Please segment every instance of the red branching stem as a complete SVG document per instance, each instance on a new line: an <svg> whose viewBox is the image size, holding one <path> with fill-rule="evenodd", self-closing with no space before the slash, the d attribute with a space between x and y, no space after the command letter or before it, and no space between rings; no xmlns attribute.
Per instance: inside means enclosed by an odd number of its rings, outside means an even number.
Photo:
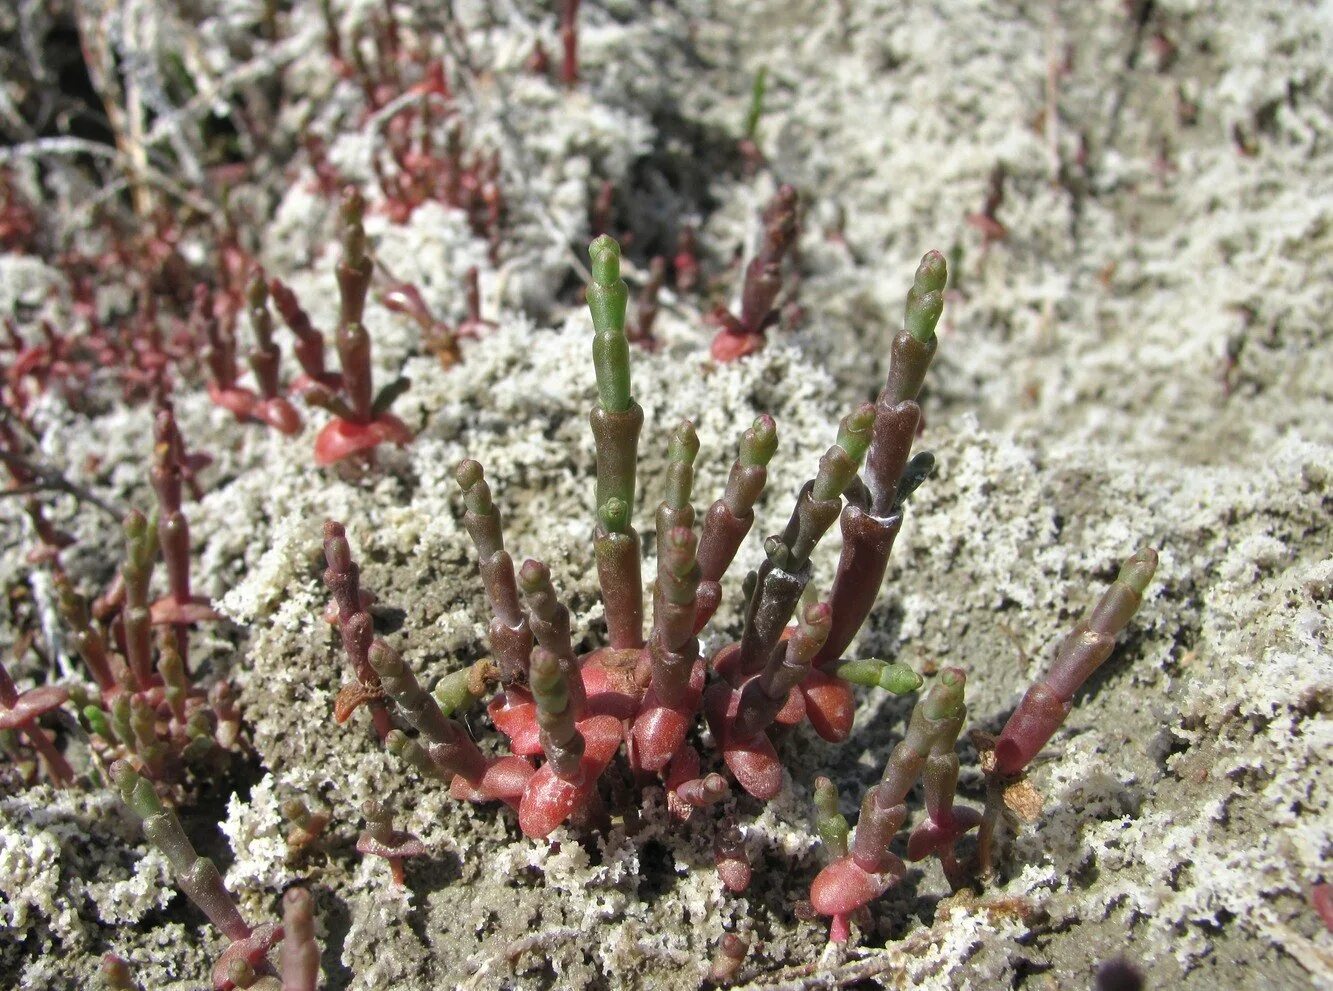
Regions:
<svg viewBox="0 0 1333 991"><path fill-rule="evenodd" d="M20 693L2 661L0 661L0 730L17 730L25 737L44 763L51 778L59 785L67 785L75 779L73 769L37 721L40 716L61 706L68 697L68 690L54 686L43 686Z"/></svg>
<svg viewBox="0 0 1333 991"><path fill-rule="evenodd" d="M781 263L796 237L797 207L797 195L793 186L783 184L765 209L763 241L759 251L747 266L743 285L740 321L744 332L752 334L760 333L771 319L777 296L781 289Z"/></svg>
<svg viewBox="0 0 1333 991"><path fill-rule="evenodd" d="M784 184L766 207L763 216L764 229L763 240L758 251L746 267L741 296L741 311L738 317L721 308L713 315L721 329L712 344L711 351L715 361L731 361L751 353L762 346L766 330L778 321L776 303L783 286L782 271L783 260L795 243L797 235L798 201L794 187Z"/></svg>
<svg viewBox="0 0 1333 991"><path fill-rule="evenodd" d="M375 729L382 741L392 729L392 722L382 698L383 691L379 678L370 662L369 654L373 636L373 620L364 607L359 582L359 567L352 558L344 527L339 523L331 520L325 522L323 546L327 565L323 578L338 607L338 624L340 636L349 665L359 687L363 690L349 709L344 710L342 722L362 702L369 704Z"/></svg>
<svg viewBox="0 0 1333 991"><path fill-rule="evenodd" d="M698 549L701 576L695 625L696 634L708 621L720 603L721 580L754 523L753 508L767 482L767 465L776 449L777 441L776 424L772 417L764 413L742 435L738 459L733 463L723 495L711 506L704 518Z"/></svg>
<svg viewBox="0 0 1333 991"><path fill-rule="evenodd" d="M518 573L518 582L529 611L528 617L531 630L538 644L556 657L565 675L572 710L576 719L581 718L586 701L586 694L579 663L574 652L571 635L569 610L557 599L548 568L539 561L526 560Z"/></svg>
<svg viewBox="0 0 1333 991"><path fill-rule="evenodd" d="M503 546L502 517L494 504L481 464L466 459L456 470L456 479L463 492L465 505L464 524L477 551L484 588L493 616L488 629L489 638L505 688L526 683L528 665L533 643L533 635L525 613L520 604L516 577L512 559Z"/></svg>
<svg viewBox="0 0 1333 991"><path fill-rule="evenodd" d="M269 292L280 316L296 338L293 351L303 371L311 382L321 384L333 390L342 389L341 376L326 369L325 342L322 334L313 327L309 317L293 291L279 279L271 278L268 285Z"/></svg>
<svg viewBox="0 0 1333 991"><path fill-rule="evenodd" d="M1125 560L1116 579L1089 612L1064 639L1046 676L1031 686L994 743L992 767L987 771L987 800L978 836L978 861L983 876L992 869L993 840L1007 786L1023 776L1029 764L1063 724L1072 709L1073 695L1113 651L1116 637L1136 613L1144 593L1155 572L1158 559L1155 549L1144 547Z"/></svg>
<svg viewBox="0 0 1333 991"><path fill-rule="evenodd" d="M189 529L181 507L182 472L177 456L176 430L173 416L169 407L159 411L155 419L156 442L154 463L150 476L159 504L158 536L167 573L171 597L178 603L188 602L192 593L189 572Z"/></svg>
<svg viewBox="0 0 1333 991"><path fill-rule="evenodd" d="M475 787L480 783L487 766L485 758L460 722L445 716L436 699L421 688L413 672L384 640L374 639L367 652L367 659L384 690L394 701L406 720L431 743L426 752L446 777L461 776Z"/></svg>
<svg viewBox="0 0 1333 991"><path fill-rule="evenodd" d="M743 685L732 731L738 739L749 739L768 728L786 703L790 693L809 673L812 660L828 636L832 610L827 603L811 603L799 618L799 626L783 645L776 646L763 670Z"/></svg>
<svg viewBox="0 0 1333 991"><path fill-rule="evenodd" d="M1074 694L1111 653L1118 633L1129 622L1141 603L1143 593L1156 568L1157 555L1151 548L1146 548L1127 559L1118 577L1085 618L1066 636L1046 677L1032 686L996 741L996 774L1009 777L1020 774L1062 724L1070 712Z"/></svg>

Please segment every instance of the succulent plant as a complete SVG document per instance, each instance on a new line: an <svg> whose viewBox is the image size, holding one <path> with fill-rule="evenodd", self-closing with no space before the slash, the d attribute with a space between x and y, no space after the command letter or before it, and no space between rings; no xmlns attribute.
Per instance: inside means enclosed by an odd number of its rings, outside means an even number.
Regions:
<svg viewBox="0 0 1333 991"><path fill-rule="evenodd" d="M628 297L616 242L603 235L589 249L593 280L588 290L597 396L590 414L597 463L594 553L607 623L606 644L580 656L574 651L568 610L559 602L546 565L530 560L517 569L504 543L503 522L480 464L465 460L456 473L464 498L463 522L476 548L491 617L488 634L500 690L486 705L492 721L509 739L510 757L485 757L454 717L484 697L486 683L425 691L397 652L371 635L370 616L357 604L356 571L340 524L326 524L327 581L337 603L344 644L373 707L386 697L418 735L387 734L387 744L425 774L447 781L456 796L504 801L517 807L523 833L542 838L563 823L595 823L604 816L599 780L622 748L632 771L665 784L674 813L680 818L719 802L734 785L765 802L782 790L784 767L769 731L809 721L826 740L844 740L851 729L854 682L904 694L919 687L922 679L900 662L844 661L841 655L870 610L906 498L926 469L905 465L918 414L914 399L932 348L912 338L905 347L920 367L899 372L879 404L864 403L843 419L835 440L800 493L785 529L766 540L767 561L746 581L745 625L740 641L704 657L697 636L719 606L724 575L753 524L777 441L776 423L762 415L744 434L724 492L699 520L693 506L693 466L701 445L690 421L679 423L669 445L666 491L656 510L657 571L647 632L640 541L634 522L638 439L644 416L633 395L625 317ZM811 553L841 514L846 542L832 593L822 601L812 586ZM909 322L924 336L938 313L943 261L933 253L923 263L909 307ZM703 717L728 776L705 767L690 737ZM750 871L734 841L718 859L731 884ZM858 477L868 456L868 479Z"/></svg>
<svg viewBox="0 0 1333 991"><path fill-rule="evenodd" d="M606 622L606 643L580 655L574 650L569 611L559 601L547 566L531 559L517 568L504 542L502 517L480 463L466 459L455 473L490 612L488 635L492 658L426 692L399 653L372 634L372 622L358 598L355 567L341 524L325 524L326 581L334 594L345 645L386 745L424 775L446 782L455 798L513 805L525 836L543 838L563 824L590 829L609 821L599 781L621 752L635 780L663 785L672 817L684 819L721 801L734 786L763 803L784 787L785 766L773 732L807 723L824 739L840 743L852 732L856 685L907 695L922 687L922 677L902 662L844 657L874 605L909 496L934 468L930 454L910 455L921 418L918 396L934 352L946 278L944 257L929 252L918 266L881 394L843 417L834 442L802 488L785 527L764 541L765 560L746 580L741 639L704 655L698 635L718 609L725 574L751 528L777 442L775 421L763 415L744 433L725 490L700 518L694 510L694 464L701 446L691 421L680 422L670 437L665 489L655 513L657 565L646 632L640 537L634 526L642 410L634 398L625 325L628 296L616 241L602 234L590 246L592 281L587 291L597 392L589 415L596 457L594 555ZM923 778L927 815L906 841L909 860L936 855L955 886L970 876L956 849L961 838L981 824L985 854L994 817L953 802L960 768L955 746L966 716L963 669L942 670L914 708L905 739L892 752L882 781L866 794L854 833L838 810L837 788L827 778L816 781L817 829L835 858L816 878L810 894L814 911L832 917L831 939L847 939L852 915L893 886L906 868L888 846L908 819L907 794ZM1050 677L1033 689L996 744L996 776L1017 775L1067 714L1073 690L1108 653L1151 577L1153 554L1146 550L1130 559L1120 580L1067 642ZM730 819L718 832L715 863L726 888L742 892L750 883L751 869L740 827ZM509 743L509 756L486 756L456 717L483 701L498 681L485 710ZM811 553L836 520L844 539L831 589L820 596L813 580ZM745 313L767 312L775 293L751 287ZM386 728L385 698L417 735ZM701 754L694 738L703 717L714 752ZM760 281L773 273L771 261L751 266Z"/></svg>
<svg viewBox="0 0 1333 991"><path fill-rule="evenodd" d="M411 430L389 411L393 401L410 386L409 380L400 377L374 392L371 365L371 339L362 321L374 265L366 252L366 238L363 222L366 202L354 186L347 188L340 209L340 236L343 255L336 269L340 298L340 311L335 340L342 371L336 388L314 376L315 366L306 367L312 380L305 393L307 401L330 412L334 418L322 428L316 440L315 462L323 467L351 458L371 459L376 447L384 443L407 444L412 438Z"/></svg>

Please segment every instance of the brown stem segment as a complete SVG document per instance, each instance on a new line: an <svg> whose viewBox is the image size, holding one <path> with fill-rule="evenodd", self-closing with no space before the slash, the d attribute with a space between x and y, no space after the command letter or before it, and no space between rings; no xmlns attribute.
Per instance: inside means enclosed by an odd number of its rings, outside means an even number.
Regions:
<svg viewBox="0 0 1333 991"><path fill-rule="evenodd" d="M842 506L842 493L854 480L870 441L875 418L875 408L867 402L842 419L835 443L822 457L815 477L802 487L787 526L781 537L771 537L766 543L767 558L758 571L748 611L739 657L739 671L751 676L764 666L783 629L792 616L801 593L810 577L809 555L836 518Z"/></svg>
<svg viewBox="0 0 1333 991"><path fill-rule="evenodd" d="M831 611L827 603L811 603L800 616L797 629L785 643L775 648L763 671L745 683L742 688L733 730L734 739L749 740L768 727L786 702L789 694L809 673L812 660L828 635Z"/></svg>
<svg viewBox="0 0 1333 991"><path fill-rule="evenodd" d="M409 723L432 743L429 753L433 761L448 775L460 775L474 785L480 782L486 766L485 758L460 723L444 715L434 697L422 689L414 674L395 650L382 640L375 639L368 650L368 659L387 694L392 697Z"/></svg>
<svg viewBox="0 0 1333 991"><path fill-rule="evenodd" d="M501 514L494 506L481 464L472 460L464 460L456 470L456 479L463 492L465 504L464 524L478 552L480 570L488 602L494 615L488 629L491 646L500 669L501 680L507 686L526 682L533 637L525 612L520 605L517 583L512 559L503 547Z"/></svg>
<svg viewBox="0 0 1333 991"><path fill-rule="evenodd" d="M596 497L598 506L604 506L609 498L619 498L628 505L631 517L635 497L638 441L643 422L643 411L637 403L632 401L629 408L622 411L608 411L600 406L594 406L589 415L596 453Z"/></svg>
<svg viewBox="0 0 1333 991"><path fill-rule="evenodd" d="M585 701L585 694L579 666L572 644L569 610L557 599L547 566L535 560L525 561L518 574L518 582L529 611L529 624L537 643L556 657L566 677L575 718L581 718Z"/></svg>
<svg viewBox="0 0 1333 991"><path fill-rule="evenodd" d="M659 545L659 568L654 604L653 632L649 644L652 667L652 685L658 700L668 708L674 708L684 700L689 686L690 677L698 652L698 643L693 633L699 575L694 533L684 526L671 528Z"/></svg>
<svg viewBox="0 0 1333 991"><path fill-rule="evenodd" d="M343 385L353 414L354 422L364 424L372 422L373 386L371 367L371 344L369 336L362 324L365 302L373 272L373 265L366 253L366 235L362 224L365 206L364 200L356 187L348 187L340 209L341 236L343 256L335 271L340 293L340 312L335 341L341 364Z"/></svg>
<svg viewBox="0 0 1333 991"><path fill-rule="evenodd" d="M787 571L790 558L786 547L778 537L770 537L764 546L769 556L755 577L754 585L746 615L737 664L740 674L745 677L755 674L764 666L779 641L812 574L808 561L799 570Z"/></svg>
<svg viewBox="0 0 1333 991"><path fill-rule="evenodd" d="M698 549L700 583L695 632L703 627L720 603L720 582L754 523L753 507L765 487L767 476L767 465L776 450L777 442L776 424L772 417L764 414L741 437L739 456L732 466L724 493L710 508L704 518Z"/></svg>
<svg viewBox="0 0 1333 991"><path fill-rule="evenodd" d="M643 646L643 603L639 535L628 523L628 506L618 498L612 498L601 508L599 525L594 536L594 550L608 627L609 644L616 649L636 649Z"/></svg>
<svg viewBox="0 0 1333 991"><path fill-rule="evenodd" d="M843 545L829 599L832 615L828 638L812 663L821 669L838 661L864 623L877 599L893 544L902 523L902 513L898 512L886 518L877 517L850 502L842 511L840 521Z"/></svg>
<svg viewBox="0 0 1333 991"><path fill-rule="evenodd" d="M575 714L572 706L568 680L556 656L539 646L533 653L531 672L531 688L537 708L537 718L543 750L555 774L563 780L576 784L582 781L581 763L585 752L585 740L575 725Z"/></svg>

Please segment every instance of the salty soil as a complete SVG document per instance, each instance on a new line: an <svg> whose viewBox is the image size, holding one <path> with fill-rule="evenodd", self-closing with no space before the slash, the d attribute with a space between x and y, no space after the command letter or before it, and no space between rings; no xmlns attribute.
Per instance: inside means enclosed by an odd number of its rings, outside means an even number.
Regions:
<svg viewBox="0 0 1333 991"><path fill-rule="evenodd" d="M412 324L371 300L377 371L414 380L398 409L419 436L368 480L345 482L309 459L320 412L297 439L235 422L199 391L178 390L177 413L191 446L214 454L201 501L189 503L197 584L228 618L195 634L194 655L237 687L249 744L225 776L195 783L183 816L197 847L218 860L248 919L275 919L282 890L301 882L315 893L325 988L696 988L724 930L753 943L738 982L751 987L1084 988L1099 961L1126 955L1160 988L1333 987L1333 939L1308 901L1313 884L1332 881L1333 375L1332 22L1319 3L818 2L583 3L583 83L571 94L523 69L534 38L559 51L553 14L531 5L458 5L476 75L458 85L470 130L501 154L511 215L498 266L460 215L427 205L405 225L368 222L375 258L453 320L462 315L462 273L480 265L485 315L500 323L444 370ZM591 202L604 178L617 187L613 233L633 232L631 277L691 219L714 289L664 297L657 353L633 353L635 392L646 413L640 482L645 507L659 499L670 428L690 416L702 437L696 502L720 492L739 432L761 411L776 416L781 441L756 531L778 528L843 412L877 390L915 262L931 246L951 257L952 279L921 441L941 467L913 499L880 605L854 649L861 656L897 656L927 674L949 663L967 668L971 729L997 730L1067 629L1137 545L1160 548L1160 572L1121 646L1088 686L1033 777L1046 805L1004 848L1000 877L983 891L953 894L935 865L912 871L845 951L827 948L825 928L797 913L822 862L809 811L814 776L834 777L849 817L900 735L910 702L866 694L851 741L834 749L804 731L787 740L788 787L768 808L734 800L756 876L743 897L726 893L711 866L715 816L673 827L657 789L625 802L609 834L525 841L508 811L459 805L379 748L364 716L335 728L331 701L345 677L335 635L321 619L319 528L326 517L345 521L384 634L428 683L484 654L485 608L451 473L464 455L485 463L515 553L547 561L587 645L603 631L591 556L590 324L573 288ZM223 940L173 887L164 861L92 770L76 789L8 786L0 802L0 986L86 988L103 952L124 956L145 988L201 988ZM703 312L735 290L762 204L779 181L795 183L805 200L797 298L764 352L734 366L711 363ZM109 500L149 507L150 409L108 402L77 414L53 395L37 411L45 455ZM288 100L274 132L318 126L345 175L369 181L372 134L357 127L356 94L332 85L316 4L296 4L280 41ZM330 207L301 180L250 190L251 203L276 205L256 226L259 256L329 328L336 311ZM25 561L33 537L10 499L0 505L6 641L30 615L63 659L49 576ZM432 852L408 865L405 887L355 851L362 801L381 798ZM60 498L52 515L79 539L65 566L87 592L109 579L121 553L115 530L91 508ZM20 254L0 257L0 310L67 318L59 270ZM197 41L223 77L260 11L211 3ZM279 805L295 795L333 815L322 845L290 859ZM753 81L768 74L757 143L766 161L748 173L736 148ZM739 574L760 559L758 531L746 546L708 644L738 633ZM991 241L978 220L997 166L1005 176ZM963 746L962 801L981 799L975 752ZM832 538L816 558L816 580L828 583L838 547ZM25 684L50 678L30 653L14 668ZM369 6L333 4L349 27ZM70 756L89 766L70 720ZM174 42L167 19L156 54Z"/></svg>

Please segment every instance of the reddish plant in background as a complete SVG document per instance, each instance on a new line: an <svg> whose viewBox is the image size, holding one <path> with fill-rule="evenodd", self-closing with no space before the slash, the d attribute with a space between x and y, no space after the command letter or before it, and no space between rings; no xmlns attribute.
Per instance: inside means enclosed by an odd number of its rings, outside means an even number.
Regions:
<svg viewBox="0 0 1333 991"><path fill-rule="evenodd" d="M653 335L653 329L659 310L659 296L666 278L666 258L657 255L650 261L648 278L640 291L634 320L627 325L627 337L630 342L637 344L645 350L651 352L659 349L660 343Z"/></svg>
<svg viewBox="0 0 1333 991"><path fill-rule="evenodd" d="M233 332L217 315L212 296L204 284L197 287L192 321L207 344L204 359L209 378L208 391L213 402L232 413L237 420L262 422L289 436L299 432L302 425L300 414L280 392L280 353L272 337L273 322L267 306L268 292L262 269L256 267L248 283L246 293L251 325L256 337L256 347L249 359L259 389L258 393L238 384L239 369L236 358L236 344ZM322 362L322 339L320 349Z"/></svg>
<svg viewBox="0 0 1333 991"><path fill-rule="evenodd" d="M314 381L305 391L307 401L332 413L334 418L320 430L315 447L315 463L324 467L353 457L372 463L375 448L384 443L406 444L413 438L410 430L388 408L411 384L401 376L374 393L371 366L371 340L361 320L374 266L366 253L365 231L362 225L365 204L359 192L351 186L345 193L340 213L343 256L336 269L340 295L340 312L335 344L342 367L339 389Z"/></svg>
<svg viewBox="0 0 1333 991"><path fill-rule="evenodd" d="M986 254L994 243L1004 240L1008 235L1008 228L998 219L998 212L1004 201L1007 170L1003 163L997 163L989 174L984 202L980 211L966 214L965 221L980 232L982 240L982 256Z"/></svg>
<svg viewBox="0 0 1333 991"><path fill-rule="evenodd" d="M741 312L739 318L723 306L717 306L710 318L721 327L710 346L713 359L722 362L732 361L753 353L764 345L766 331L777 323L779 316L776 303L783 286L782 262L797 237L797 194L792 186L783 184L765 209L763 220L763 240L758 252L746 267L741 297ZM680 264L678 259L677 270L679 280Z"/></svg>
<svg viewBox="0 0 1333 991"><path fill-rule="evenodd" d="M22 735L40 758L52 780L61 787L74 781L74 770L38 721L41 717L61 707L69 697L69 691L61 686L45 685L20 692L1 659L0 662L0 733Z"/></svg>
<svg viewBox="0 0 1333 991"><path fill-rule="evenodd" d="M452 328L444 321L437 319L430 310L417 287L409 283L398 281L380 298L387 309L408 316L420 328L422 345L437 357L445 368L452 367L462 361L458 343L463 338L476 339L483 330L496 327L496 322L481 317L481 311L478 269L474 266L469 268L465 276L465 294L466 315L456 328Z"/></svg>
<svg viewBox="0 0 1333 991"><path fill-rule="evenodd" d="M34 238L37 228L36 214L19 192L11 169L4 167L0 169L0 250L7 252L32 252Z"/></svg>
<svg viewBox="0 0 1333 991"><path fill-rule="evenodd" d="M683 294L692 293L699 283L699 271L697 231L694 225L686 224L679 232L672 262L672 269L675 289Z"/></svg>

